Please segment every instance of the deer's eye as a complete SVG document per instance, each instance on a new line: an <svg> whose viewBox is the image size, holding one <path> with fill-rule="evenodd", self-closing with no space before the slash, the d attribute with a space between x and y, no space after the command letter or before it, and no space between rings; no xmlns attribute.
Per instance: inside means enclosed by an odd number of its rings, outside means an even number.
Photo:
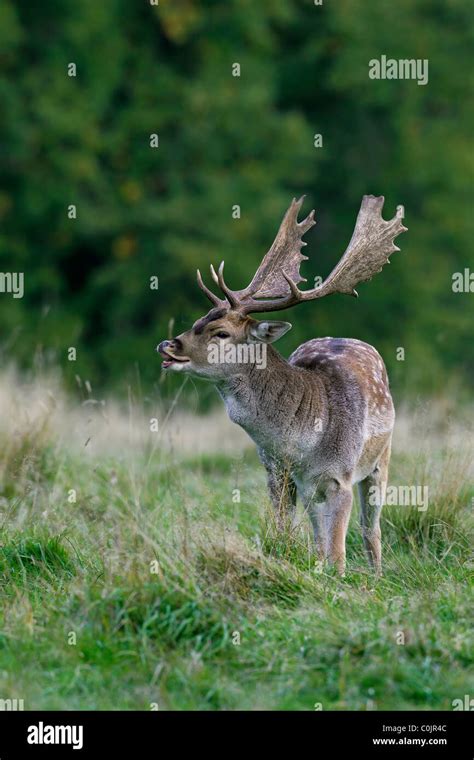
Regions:
<svg viewBox="0 0 474 760"><path fill-rule="evenodd" d="M222 331L217 333L216 333L214 337L223 338L225 338L230 337L229 333Z"/></svg>

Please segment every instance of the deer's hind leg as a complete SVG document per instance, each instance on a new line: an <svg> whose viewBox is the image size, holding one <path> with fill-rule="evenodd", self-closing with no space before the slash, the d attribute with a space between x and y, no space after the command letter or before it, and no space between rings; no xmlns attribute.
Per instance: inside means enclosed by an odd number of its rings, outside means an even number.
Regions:
<svg viewBox="0 0 474 760"><path fill-rule="evenodd" d="M358 484L361 511L360 516L363 539L369 563L379 575L382 571L381 538L380 519L382 508L385 502L391 447L391 440L389 440L378 461L372 473Z"/></svg>

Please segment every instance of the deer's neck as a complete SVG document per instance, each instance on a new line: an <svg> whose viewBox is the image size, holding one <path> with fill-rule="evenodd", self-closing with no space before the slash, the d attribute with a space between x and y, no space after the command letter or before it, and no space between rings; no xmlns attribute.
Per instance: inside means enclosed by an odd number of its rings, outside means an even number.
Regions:
<svg viewBox="0 0 474 760"><path fill-rule="evenodd" d="M304 440L301 434L302 430L318 430L317 420L324 416L324 387L317 374L291 365L274 349L268 344L266 356L266 364L264 368L254 364L242 365L238 373L218 386L218 390L224 401L231 420L244 428L257 444L265 449L279 447L284 450Z"/></svg>

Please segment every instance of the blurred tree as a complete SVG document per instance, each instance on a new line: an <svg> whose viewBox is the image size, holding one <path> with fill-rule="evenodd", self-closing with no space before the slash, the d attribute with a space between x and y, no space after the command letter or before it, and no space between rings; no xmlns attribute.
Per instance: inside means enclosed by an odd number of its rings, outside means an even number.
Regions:
<svg viewBox="0 0 474 760"><path fill-rule="evenodd" d="M0 9L1 118L0 271L25 271L25 298L19 301L0 293L0 320L4 353L27 367L39 353L46 362L59 362L68 378L77 373L95 383L123 386L129 369L138 366L145 385L159 377L159 361L152 351L173 316L178 333L208 308L195 283L195 269L226 259L227 281L244 286L271 242L292 195L308 192L307 210L316 205L318 224L308 236L310 259L305 265L308 278L328 272L346 247L363 193L386 194L386 217L393 215L397 203L404 202L409 233L400 238L402 252L393 256L393 266L360 290L359 302L340 296L293 310L294 331L282 342L283 353L305 338L329 334L355 336L372 342L381 349L400 390L441 391L450 378L469 379L474 367L471 333L473 294L451 292L451 275L469 265L466 254L472 234L472 152L468 132L472 117L468 61L473 29L469 0L406 0L365 3L347 0L316 6L310 2L184 0L153 5L114 0L102 5L90 0L69 4L46 0L39 9L5 0ZM411 80L370 80L367 62L383 54L395 58L429 59L429 84L422 86ZM67 362L66 351L72 345L78 348L78 362ZM406 362L396 362L396 347L405 347ZM323 147L314 147L314 134L322 134ZM159 278L159 290L149 288L153 276ZM70 63L75 63L76 76L67 75Z"/></svg>

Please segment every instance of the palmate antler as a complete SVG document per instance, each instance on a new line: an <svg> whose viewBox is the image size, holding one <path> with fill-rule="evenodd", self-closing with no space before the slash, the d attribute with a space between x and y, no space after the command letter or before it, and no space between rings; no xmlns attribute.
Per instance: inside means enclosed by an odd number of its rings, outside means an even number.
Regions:
<svg viewBox="0 0 474 760"><path fill-rule="evenodd" d="M384 201L384 196L365 195L362 200L354 231L349 245L337 265L321 285L306 291L298 289L298 283L304 281L299 272L300 262L309 258L301 254L302 237L315 223L313 210L301 223L296 220L305 196L293 201L286 213L274 242L262 261L250 284L244 290L232 291L226 284L223 277L224 261L220 266L217 273L211 265L212 278L225 296L225 300L220 299L205 286L198 269L198 284L215 306L228 306L244 314L275 311L288 308L302 302L319 298L337 292L358 296L355 287L358 283L367 281L380 271L393 252L400 249L392 242L401 233L407 230L402 223L404 212L403 206L399 205L395 216L387 222L381 217Z"/></svg>

